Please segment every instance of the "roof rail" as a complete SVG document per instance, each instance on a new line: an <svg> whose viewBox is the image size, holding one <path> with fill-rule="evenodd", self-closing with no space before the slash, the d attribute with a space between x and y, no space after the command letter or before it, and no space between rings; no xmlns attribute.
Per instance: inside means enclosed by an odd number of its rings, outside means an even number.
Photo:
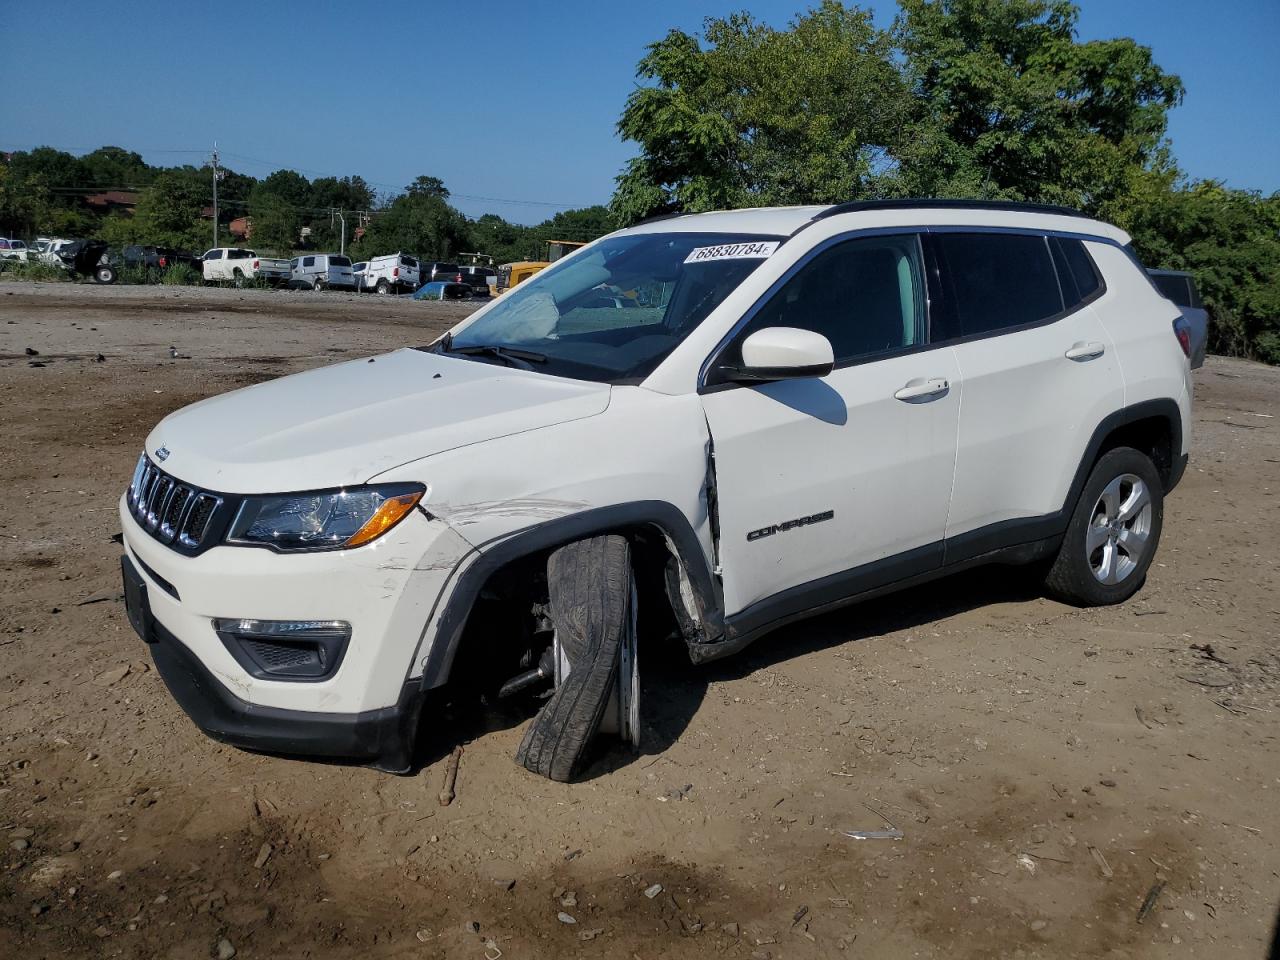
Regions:
<svg viewBox="0 0 1280 960"><path fill-rule="evenodd" d="M812 218L818 220L840 214L867 211L902 209L922 209L926 208L992 210L1041 213L1083 218L1088 216L1077 209L1059 205L1029 202L997 200L923 198L905 198L856 201L833 205Z"/></svg>

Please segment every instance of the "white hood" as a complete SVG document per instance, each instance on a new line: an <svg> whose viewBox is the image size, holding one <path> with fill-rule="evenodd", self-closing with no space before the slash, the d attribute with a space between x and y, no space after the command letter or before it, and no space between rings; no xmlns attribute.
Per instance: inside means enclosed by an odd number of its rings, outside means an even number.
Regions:
<svg viewBox="0 0 1280 960"><path fill-rule="evenodd" d="M153 430L145 443L148 455L176 478L224 494L289 492L357 484L395 466L455 448L599 414L609 405L609 385L563 379L534 372L406 349L394 353L313 370L213 397L172 413ZM157 453L162 447L168 452L162 461Z"/></svg>

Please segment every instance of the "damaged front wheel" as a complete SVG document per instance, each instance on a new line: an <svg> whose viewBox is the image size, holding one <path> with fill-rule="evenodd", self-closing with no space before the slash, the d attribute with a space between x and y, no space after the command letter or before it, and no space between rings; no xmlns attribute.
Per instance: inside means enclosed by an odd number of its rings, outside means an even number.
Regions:
<svg viewBox="0 0 1280 960"><path fill-rule="evenodd" d="M530 725L515 756L530 771L557 781L568 781L580 767L590 742L597 732L613 733L634 747L639 743L639 693L636 639L636 593L629 542L621 536L600 536L567 545L553 552L548 561L549 610L555 626L553 646L554 692Z"/></svg>

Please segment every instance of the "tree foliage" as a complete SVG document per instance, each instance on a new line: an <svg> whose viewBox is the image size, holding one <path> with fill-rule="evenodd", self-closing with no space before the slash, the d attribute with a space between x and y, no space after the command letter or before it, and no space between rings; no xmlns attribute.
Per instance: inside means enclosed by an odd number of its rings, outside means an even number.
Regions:
<svg viewBox="0 0 1280 960"><path fill-rule="evenodd" d="M897 139L909 103L905 81L893 61L890 36L874 27L869 12L827 0L817 9L796 19L786 31L770 28L743 14L705 21L705 43L678 29L652 45L638 67L639 77L652 82L637 88L629 98L617 127L620 135L641 144L641 152L620 176L612 210L625 223L672 210L696 211L739 206L835 201L864 196L882 167L887 147Z"/></svg>
<svg viewBox="0 0 1280 960"><path fill-rule="evenodd" d="M900 12L889 31L875 29L868 10L827 0L778 31L741 14L706 20L700 38L675 29L650 46L636 69L642 84L629 96L616 129L640 149L619 175L611 209L622 224L667 212L901 196L1010 199L1068 204L1127 228L1147 264L1192 269L1214 316L1211 344L1221 351L1280 362L1280 194L1265 197L1212 182L1190 183L1178 169L1166 137L1168 113L1184 98L1183 82L1157 65L1149 48L1127 38L1081 42L1076 38L1079 10L1070 0L898 0Z"/></svg>
<svg viewBox="0 0 1280 960"><path fill-rule="evenodd" d="M179 172L164 171L157 174L140 196L132 221L134 239L139 242L181 248L194 248L202 245L204 232L200 213L207 202L205 192L190 179Z"/></svg>

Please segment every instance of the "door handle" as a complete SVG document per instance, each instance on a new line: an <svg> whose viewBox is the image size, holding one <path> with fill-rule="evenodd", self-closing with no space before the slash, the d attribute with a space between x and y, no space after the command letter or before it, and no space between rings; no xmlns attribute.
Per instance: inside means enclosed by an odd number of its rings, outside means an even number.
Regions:
<svg viewBox="0 0 1280 960"><path fill-rule="evenodd" d="M916 378L911 380L901 388L895 392L894 397L905 402L928 402L941 397L949 392L949 382L944 378Z"/></svg>
<svg viewBox="0 0 1280 960"><path fill-rule="evenodd" d="M1092 342L1078 341L1064 353L1065 358L1075 361L1086 361L1094 359L1102 355L1105 351L1105 344L1098 342Z"/></svg>

